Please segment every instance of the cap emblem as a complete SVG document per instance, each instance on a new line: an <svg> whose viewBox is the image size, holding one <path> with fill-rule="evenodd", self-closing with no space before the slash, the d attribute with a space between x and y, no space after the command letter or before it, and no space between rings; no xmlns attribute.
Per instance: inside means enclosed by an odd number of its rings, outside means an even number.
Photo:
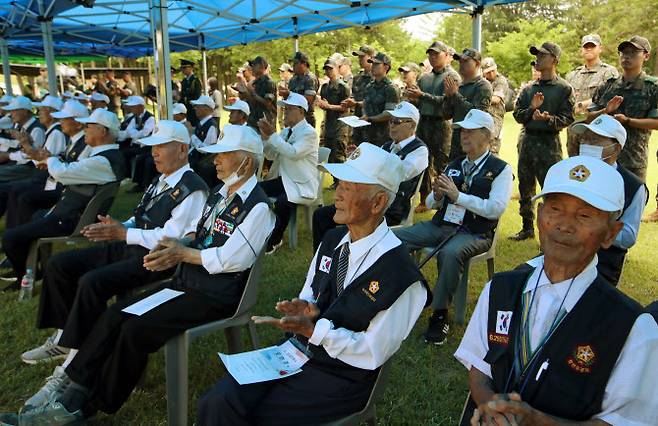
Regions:
<svg viewBox="0 0 658 426"><path fill-rule="evenodd" d="M351 154L349 158L351 160L356 160L361 155L361 151L359 147L358 147L354 149L354 150Z"/></svg>
<svg viewBox="0 0 658 426"><path fill-rule="evenodd" d="M570 179L575 180L579 182L583 182L587 180L591 174L589 170L583 165L578 165L576 166L570 170L569 177Z"/></svg>
<svg viewBox="0 0 658 426"><path fill-rule="evenodd" d="M598 125L602 123L602 119L601 118L597 118L593 123L594 125Z"/></svg>

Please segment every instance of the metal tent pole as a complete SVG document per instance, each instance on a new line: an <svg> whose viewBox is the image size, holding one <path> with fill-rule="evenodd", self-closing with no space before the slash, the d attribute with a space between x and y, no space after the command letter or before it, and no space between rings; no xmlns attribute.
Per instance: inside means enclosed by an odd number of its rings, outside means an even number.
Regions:
<svg viewBox="0 0 658 426"><path fill-rule="evenodd" d="M203 94L208 95L208 88L207 84L208 80L207 61L207 54L205 44L205 37L203 33L200 33L200 38L202 58L202 79L203 77L202 86Z"/></svg>
<svg viewBox="0 0 658 426"><path fill-rule="evenodd" d="M151 11L151 25L153 34L154 52L154 63L159 113L159 119L172 119L172 89L169 54L170 52L168 28L167 5L166 0L149 0L149 4Z"/></svg>
<svg viewBox="0 0 658 426"><path fill-rule="evenodd" d="M80 62L80 69L82 84L83 92L86 85L86 81L84 71L84 66L83 62Z"/></svg>
<svg viewBox="0 0 658 426"><path fill-rule="evenodd" d="M13 96L13 90L11 80L11 70L9 60L9 53L7 41L3 38L0 38L0 54L2 57L2 65L4 80L6 88L6 94Z"/></svg>
<svg viewBox="0 0 658 426"><path fill-rule="evenodd" d="M484 11L484 6L477 6L474 10L472 14L472 47L481 53L482 43L482 15Z"/></svg>
<svg viewBox="0 0 658 426"><path fill-rule="evenodd" d="M57 95L57 80L55 64L55 58L53 46L52 29L52 17L40 16L42 36L43 40L44 55L46 61L48 77L48 90L50 95L55 96ZM45 13L45 8L44 1L40 0L39 5L41 14Z"/></svg>

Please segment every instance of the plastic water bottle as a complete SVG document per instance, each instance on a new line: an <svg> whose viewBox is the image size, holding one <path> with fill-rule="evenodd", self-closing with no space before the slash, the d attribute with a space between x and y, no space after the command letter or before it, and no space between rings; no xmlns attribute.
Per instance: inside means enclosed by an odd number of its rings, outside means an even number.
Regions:
<svg viewBox="0 0 658 426"><path fill-rule="evenodd" d="M34 274L32 269L27 269L26 274L22 277L19 296L19 301L27 300L31 299L33 295L34 285Z"/></svg>

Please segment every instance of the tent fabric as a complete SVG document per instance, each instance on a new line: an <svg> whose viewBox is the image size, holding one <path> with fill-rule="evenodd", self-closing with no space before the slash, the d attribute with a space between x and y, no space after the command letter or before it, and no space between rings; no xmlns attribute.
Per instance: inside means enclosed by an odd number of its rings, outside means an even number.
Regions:
<svg viewBox="0 0 658 426"><path fill-rule="evenodd" d="M212 49L304 35L356 26L369 26L390 20L433 12L462 10L466 12L496 4L517 2L522 0L445 0L437 1L415 0L379 0L359 1L337 0L212 0L161 0L167 7L171 52L205 48ZM114 56L137 57L152 54L149 1L141 0L96 0L91 8L80 6L81 0L0 0L0 32L13 52L24 52L28 49L38 50L42 43L39 22L39 10L47 10L53 18L52 27L54 41L57 54L77 45L81 54L101 54Z"/></svg>

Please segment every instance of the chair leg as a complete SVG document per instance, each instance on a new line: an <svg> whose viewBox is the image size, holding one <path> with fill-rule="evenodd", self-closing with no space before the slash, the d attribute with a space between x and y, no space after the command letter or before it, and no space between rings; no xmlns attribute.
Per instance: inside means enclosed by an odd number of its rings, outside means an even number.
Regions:
<svg viewBox="0 0 658 426"><path fill-rule="evenodd" d="M455 319L457 324L462 325L465 323L466 311L467 300L468 286L468 278L470 266L470 261L467 261L464 265L464 270L460 282L456 291L455 298Z"/></svg>
<svg viewBox="0 0 658 426"><path fill-rule="evenodd" d="M256 349L260 347L259 340L256 327L254 323L251 321L249 321L246 326L248 330L252 345L252 349Z"/></svg>
<svg viewBox="0 0 658 426"><path fill-rule="evenodd" d="M495 272L495 259L493 258L489 258L491 259L487 259L488 277L490 281L492 279Z"/></svg>
<svg viewBox="0 0 658 426"><path fill-rule="evenodd" d="M241 352L243 348L241 336L241 331L239 327L229 327L224 330L226 335L228 350L228 354L233 354Z"/></svg>
<svg viewBox="0 0 658 426"><path fill-rule="evenodd" d="M166 377L167 404L168 426L187 426L188 400L188 346L185 334L173 338L167 343L165 347Z"/></svg>
<svg viewBox="0 0 658 426"><path fill-rule="evenodd" d="M297 208L295 208L291 214L288 226L289 230L289 247L294 251L297 247L297 240L298 236L297 221Z"/></svg>
<svg viewBox="0 0 658 426"><path fill-rule="evenodd" d="M307 225L307 229L312 232L312 228L313 224L312 225L313 215L314 212L317 208L317 206L305 206L304 208Z"/></svg>

